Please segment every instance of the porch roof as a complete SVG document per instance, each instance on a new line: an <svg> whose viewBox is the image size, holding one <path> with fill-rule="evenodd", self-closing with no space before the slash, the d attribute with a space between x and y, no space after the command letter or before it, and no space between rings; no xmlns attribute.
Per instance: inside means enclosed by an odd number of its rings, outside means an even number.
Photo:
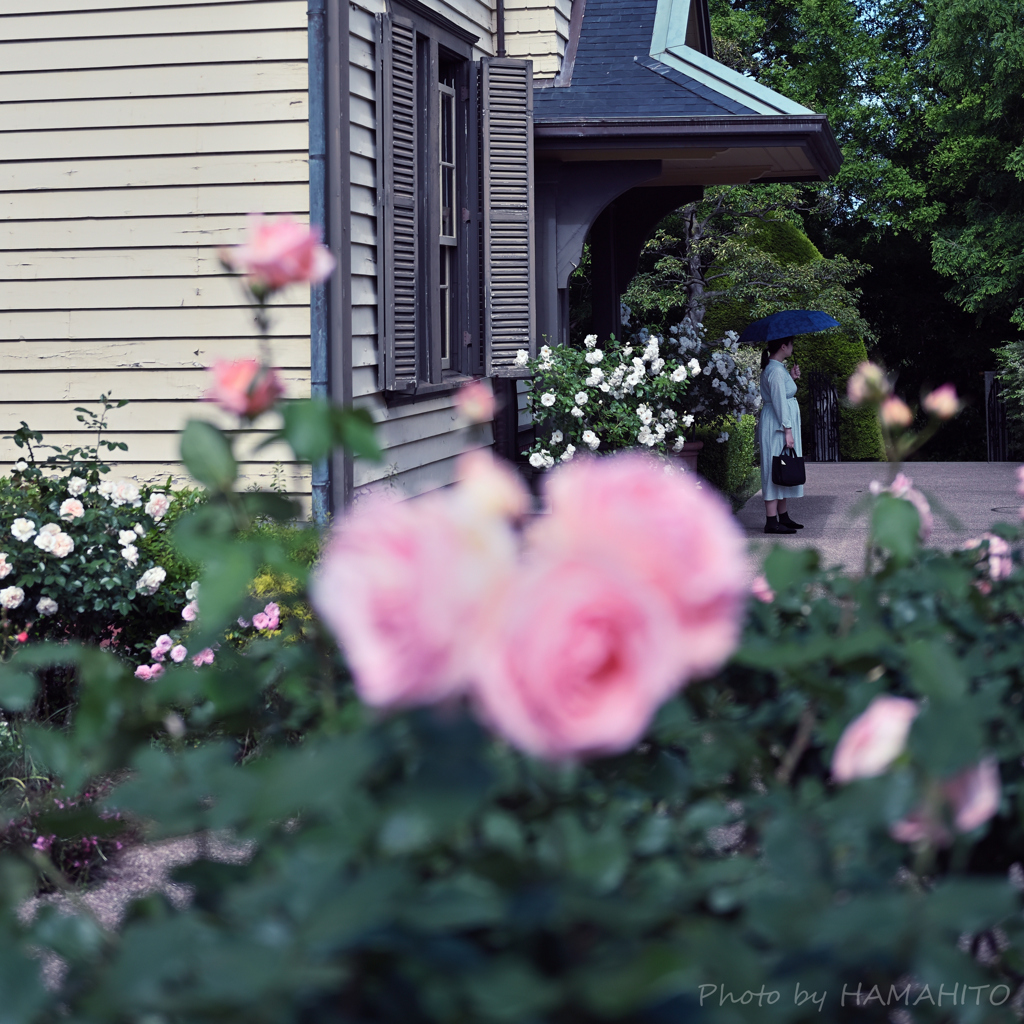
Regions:
<svg viewBox="0 0 1024 1024"><path fill-rule="evenodd" d="M570 38L561 72L551 86L534 89L535 140L537 159L569 162L615 160L662 160L661 174L648 185L701 185L825 179L838 171L842 158L825 116L812 111L713 60L706 0L574 0Z"/></svg>

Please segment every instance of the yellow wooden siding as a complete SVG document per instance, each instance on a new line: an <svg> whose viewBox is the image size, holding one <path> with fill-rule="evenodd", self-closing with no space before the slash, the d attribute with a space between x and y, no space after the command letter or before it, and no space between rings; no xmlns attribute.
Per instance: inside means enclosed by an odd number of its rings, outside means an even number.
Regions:
<svg viewBox="0 0 1024 1024"><path fill-rule="evenodd" d="M0 433L8 433L24 419L57 444L82 442L73 410L107 391L132 403L111 415L111 436L130 445L115 474L186 482L177 460L177 432L190 416L202 415L229 427L233 422L201 399L209 384L205 368L218 358L241 358L259 351L252 315L235 281L223 274L216 247L244 240L246 214L254 211L308 218L307 33L305 0L230 0L212 4L166 0L149 7L135 0L3 0L0 9L0 352L5 387L0 397ZM293 397L309 394L309 289L294 288L273 305L270 351ZM309 469L289 463L281 446L254 451L276 424L269 419L239 443L243 472L251 479L282 477L291 491L309 493ZM0 465L16 457L9 442L1 442Z"/></svg>
<svg viewBox="0 0 1024 1024"><path fill-rule="evenodd" d="M560 69L566 46L571 8L571 0L506 0L505 9L506 50L509 56L533 60L535 79L542 80L553 78Z"/></svg>

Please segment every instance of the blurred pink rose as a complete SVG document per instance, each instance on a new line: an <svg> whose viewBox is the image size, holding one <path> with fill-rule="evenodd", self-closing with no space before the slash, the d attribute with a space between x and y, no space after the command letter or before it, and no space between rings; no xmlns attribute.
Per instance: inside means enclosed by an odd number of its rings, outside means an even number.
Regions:
<svg viewBox="0 0 1024 1024"><path fill-rule="evenodd" d="M214 376L214 383L206 395L207 400L214 401L223 409L252 420L272 407L284 393L284 387L275 370L264 366L255 359L230 361L218 360L210 371Z"/></svg>
<svg viewBox="0 0 1024 1024"><path fill-rule="evenodd" d="M955 828L962 833L973 831L996 814L999 808L1001 788L997 761L990 757L967 769L943 783L942 789L952 808Z"/></svg>
<svg viewBox="0 0 1024 1024"><path fill-rule="evenodd" d="M488 422L493 419L495 410L495 400L492 390L481 381L477 380L459 389L455 395L455 407L461 418L472 424L478 424Z"/></svg>
<svg viewBox="0 0 1024 1024"><path fill-rule="evenodd" d="M946 810L951 814L953 828L960 833L970 832L980 827L998 812L1001 795L1001 786L997 761L989 757L938 784L938 805L929 810L922 806L891 826L890 833L897 841L907 843L927 842L939 846L948 846L953 840L953 835L943 819Z"/></svg>
<svg viewBox="0 0 1024 1024"><path fill-rule="evenodd" d="M459 456L457 467L459 483L452 493L453 499L463 507L467 515L477 515L487 518L494 517L512 519L519 519L529 510L530 495L520 476L511 465L495 458L487 450L476 450Z"/></svg>
<svg viewBox="0 0 1024 1024"><path fill-rule="evenodd" d="M198 667L204 665L212 664L214 660L214 651L210 648L205 648L191 658L194 666Z"/></svg>
<svg viewBox="0 0 1024 1024"><path fill-rule="evenodd" d="M173 639L167 634L162 634L156 639L153 650L158 650L162 654L169 651L174 645Z"/></svg>
<svg viewBox="0 0 1024 1024"><path fill-rule="evenodd" d="M735 649L749 588L745 541L728 507L710 488L699 488L689 476L665 473L663 464L642 454L630 452L602 458L578 459L553 471L545 485L551 514L538 518L526 533L527 548L552 559L570 558L611 569L646 586L669 606L674 627L663 640L675 648L678 685L716 670Z"/></svg>
<svg viewBox="0 0 1024 1024"><path fill-rule="evenodd" d="M961 409L954 384L947 383L934 390L923 399L922 406L931 415L944 420L952 418Z"/></svg>
<svg viewBox="0 0 1024 1024"><path fill-rule="evenodd" d="M180 644L178 644L171 649L169 653L172 660L176 663L181 663L186 658L188 653L186 647Z"/></svg>
<svg viewBox="0 0 1024 1024"><path fill-rule="evenodd" d="M151 677L151 671L149 666L143 665L139 665L135 671L134 676L139 679L148 681Z"/></svg>
<svg viewBox="0 0 1024 1024"><path fill-rule="evenodd" d="M614 753L628 749L639 740L659 705L681 680L673 643L666 641L673 631L672 610L662 596L635 576L621 574L612 566L569 556L563 559L539 556L535 563L523 569L492 612L478 651L473 692L482 719L515 746L534 755L554 759Z"/></svg>
<svg viewBox="0 0 1024 1024"><path fill-rule="evenodd" d="M964 549L969 550L978 548L987 541L987 553L981 561L987 562L987 569L990 579L995 580L1006 578L1012 571L1013 566L1012 551L1007 541L992 533L986 532L979 538L973 538L965 542ZM989 593L991 588L984 588L983 592Z"/></svg>
<svg viewBox="0 0 1024 1024"><path fill-rule="evenodd" d="M758 600L765 603L773 603L775 595L766 578L763 574L756 577L751 584L751 594Z"/></svg>
<svg viewBox="0 0 1024 1024"><path fill-rule="evenodd" d="M150 666L150 680L155 680L161 677L164 673L164 667L159 664L154 664Z"/></svg>
<svg viewBox="0 0 1024 1024"><path fill-rule="evenodd" d="M337 525L310 587L313 606L343 646L361 698L368 704L383 708L431 703L461 691L467 681L469 652L479 615L514 565L515 538L508 523L461 504L457 488L398 503L371 497Z"/></svg>
<svg viewBox="0 0 1024 1024"><path fill-rule="evenodd" d="M182 609L181 616L185 621L191 622L196 620L198 613L198 606L196 600L192 600Z"/></svg>
<svg viewBox="0 0 1024 1024"><path fill-rule="evenodd" d="M889 487L884 489L896 497L909 501L918 511L920 522L920 537L923 542L927 542L933 529L934 521L928 500L920 491L913 487L912 482L904 473L899 472Z"/></svg>
<svg viewBox="0 0 1024 1024"><path fill-rule="evenodd" d="M261 295L295 282L319 283L328 277L335 267L335 259L321 243L322 233L321 228L302 225L288 216L270 221L257 213L249 217L249 238L247 243L220 251L221 260L231 268L244 274L254 294Z"/></svg>
<svg viewBox="0 0 1024 1024"><path fill-rule="evenodd" d="M838 782L849 782L855 779L873 777L883 773L904 750L911 725L919 710L915 702L904 698L881 695L874 698L866 710L846 727L833 753L832 764L833 778Z"/></svg>
<svg viewBox="0 0 1024 1024"><path fill-rule="evenodd" d="M850 404L859 405L867 401L880 401L890 390L888 382L881 368L875 364L865 361L859 364L848 382L847 393Z"/></svg>
<svg viewBox="0 0 1024 1024"><path fill-rule="evenodd" d="M887 426L904 428L910 426L913 421L913 413L903 400L896 396L889 396L882 403L880 409L880 416L883 423Z"/></svg>

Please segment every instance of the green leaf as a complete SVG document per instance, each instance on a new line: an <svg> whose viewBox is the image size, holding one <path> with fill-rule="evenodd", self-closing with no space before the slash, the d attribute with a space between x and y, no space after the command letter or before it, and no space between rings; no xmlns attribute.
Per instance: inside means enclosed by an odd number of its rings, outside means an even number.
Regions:
<svg viewBox="0 0 1024 1024"><path fill-rule="evenodd" d="M212 636L235 618L256 573L257 566L252 547L239 541L220 550L215 557L208 561L202 579L199 598L200 619L204 637Z"/></svg>
<svg viewBox="0 0 1024 1024"><path fill-rule="evenodd" d="M219 429L204 421L190 420L183 431L181 438L181 455L183 461L195 479L209 488L217 490L229 490L237 477L237 464L232 452L230 441Z"/></svg>
<svg viewBox="0 0 1024 1024"><path fill-rule="evenodd" d="M36 687L36 680L34 676L21 672L9 665L4 665L0 674L0 706L9 711L18 712L26 710L32 703L35 697Z"/></svg>
<svg viewBox="0 0 1024 1024"><path fill-rule="evenodd" d="M342 445L356 456L380 462L383 453L376 437L376 427L368 411L364 409L348 408L334 411L336 426Z"/></svg>
<svg viewBox="0 0 1024 1024"><path fill-rule="evenodd" d="M908 501L885 494L879 496L872 517L872 538L875 544L889 551L897 562L906 562L913 558L919 547L920 517L915 507Z"/></svg>

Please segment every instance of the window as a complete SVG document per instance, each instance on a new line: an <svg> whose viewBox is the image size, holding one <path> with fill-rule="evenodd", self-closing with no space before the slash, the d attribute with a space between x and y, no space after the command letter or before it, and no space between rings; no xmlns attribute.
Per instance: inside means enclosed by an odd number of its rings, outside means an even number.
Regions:
<svg viewBox="0 0 1024 1024"><path fill-rule="evenodd" d="M382 226L380 256L381 387L388 391L420 393L451 385L453 377L469 374L512 373L517 349L533 351L532 68L528 62L491 58L471 61L473 37L413 0L382 19L382 55L378 160Z"/></svg>

